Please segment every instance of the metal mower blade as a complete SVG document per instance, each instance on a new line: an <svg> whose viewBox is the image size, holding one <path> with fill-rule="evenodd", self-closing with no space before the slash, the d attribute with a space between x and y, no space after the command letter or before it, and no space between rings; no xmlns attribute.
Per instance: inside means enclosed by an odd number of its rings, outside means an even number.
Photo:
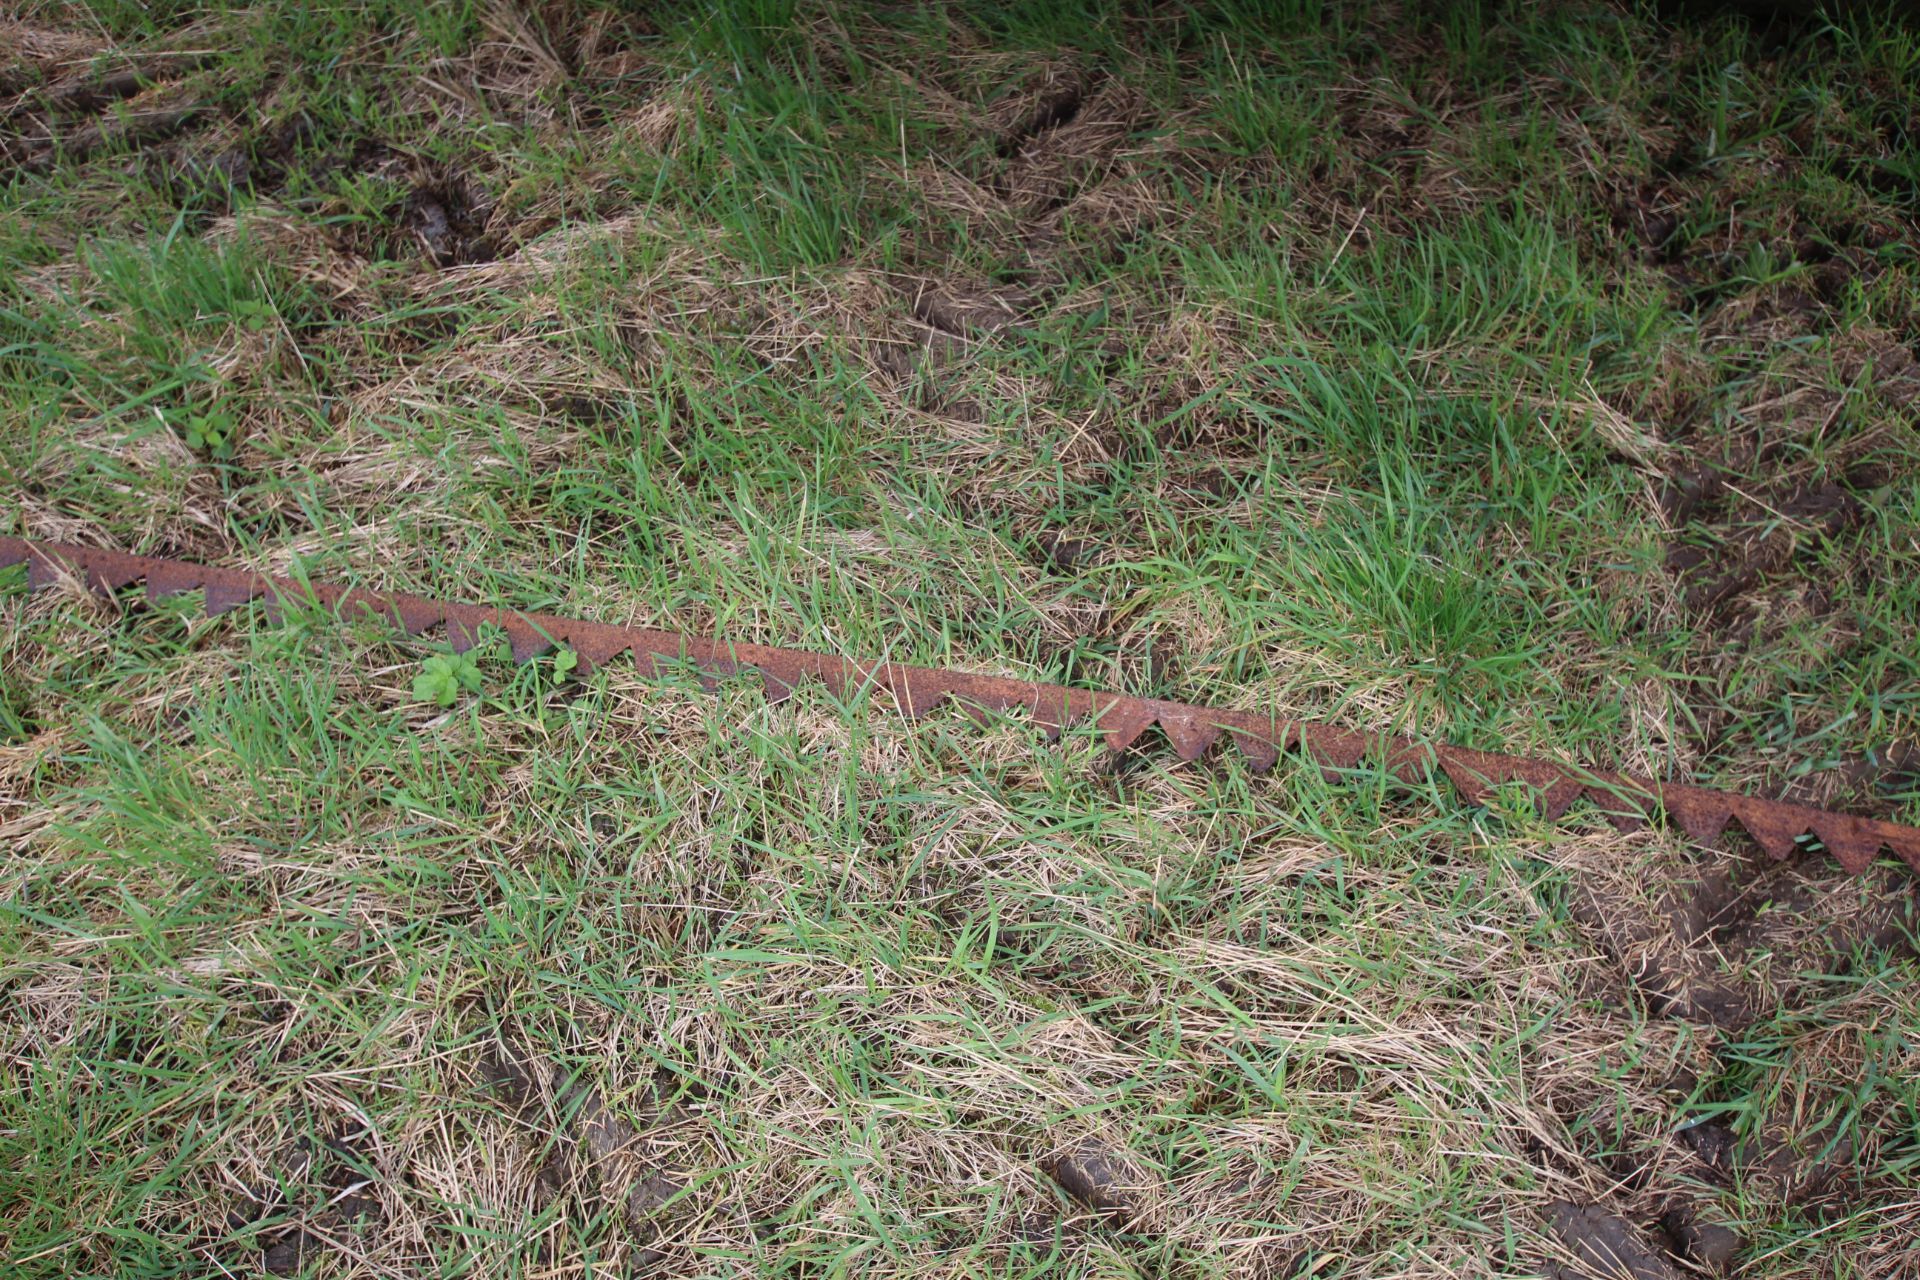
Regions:
<svg viewBox="0 0 1920 1280"><path fill-rule="evenodd" d="M1797 805L1624 775L1587 774L1550 760L1498 754L1308 723L981 674L887 664L872 669L840 657L791 649L684 639L670 632L581 622L472 605L280 579L99 549L0 537L0 566L26 562L30 587L39 589L77 571L94 591L111 593L142 578L153 600L202 587L210 615L261 597L271 613L285 596L303 595L347 615L360 611L391 620L410 635L444 622L453 649L472 649L484 624L502 626L522 662L565 640L588 670L627 651L643 676L684 662L708 689L743 666L759 671L770 698L783 697L807 676L841 692L877 683L909 717L922 716L949 698L982 719L992 711L1024 710L1050 734L1081 718L1091 718L1111 749L1124 752L1157 722L1180 759L1195 760L1227 732L1257 772L1272 767L1283 750L1296 744L1333 779L1371 755L1401 781L1420 786L1438 765L1468 803L1483 803L1503 784L1523 781L1535 790L1542 815L1558 820L1583 793L1615 826L1631 831L1659 813L1699 844L1711 844L1733 819L1775 859L1791 857L1805 835L1812 834L1848 872L1862 873L1886 847L1920 873L1920 829Z"/></svg>
<svg viewBox="0 0 1920 1280"><path fill-rule="evenodd" d="M259 584L228 579L224 580L209 580L204 585L204 611L209 618L218 616L248 603L259 594Z"/></svg>
<svg viewBox="0 0 1920 1280"><path fill-rule="evenodd" d="M1165 705L1158 714L1158 723L1172 746L1177 757L1183 761L1197 760L1220 736L1221 728L1203 713Z"/></svg>
<svg viewBox="0 0 1920 1280"><path fill-rule="evenodd" d="M149 598L156 601L200 587L206 577L199 567L174 561L157 560L149 563L146 570L146 587Z"/></svg>
<svg viewBox="0 0 1920 1280"><path fill-rule="evenodd" d="M948 695L948 685L943 673L928 669L894 664L890 669L886 682L900 713L910 720L920 719L934 711Z"/></svg>
<svg viewBox="0 0 1920 1280"><path fill-rule="evenodd" d="M1731 798L1690 788L1680 789L1669 788L1662 798L1664 807L1671 820L1695 843L1702 846L1711 846L1732 818Z"/></svg>
<svg viewBox="0 0 1920 1280"><path fill-rule="evenodd" d="M1110 750L1117 753L1126 751L1157 717L1152 705L1138 699L1121 696L1116 698L1100 711L1097 723Z"/></svg>

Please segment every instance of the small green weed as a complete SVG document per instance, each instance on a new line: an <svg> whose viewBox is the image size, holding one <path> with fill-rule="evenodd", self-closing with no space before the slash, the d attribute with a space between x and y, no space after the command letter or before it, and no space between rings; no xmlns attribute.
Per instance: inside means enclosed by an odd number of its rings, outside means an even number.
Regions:
<svg viewBox="0 0 1920 1280"><path fill-rule="evenodd" d="M237 433L235 421L231 412L219 409L170 415L171 420L177 422L183 440L190 449L205 452L216 459L225 460L230 458L234 451Z"/></svg>
<svg viewBox="0 0 1920 1280"><path fill-rule="evenodd" d="M424 660L412 683L412 691L416 698L445 708L453 706L462 691L477 693L483 686L483 676L473 650L463 653L444 653L431 655Z"/></svg>

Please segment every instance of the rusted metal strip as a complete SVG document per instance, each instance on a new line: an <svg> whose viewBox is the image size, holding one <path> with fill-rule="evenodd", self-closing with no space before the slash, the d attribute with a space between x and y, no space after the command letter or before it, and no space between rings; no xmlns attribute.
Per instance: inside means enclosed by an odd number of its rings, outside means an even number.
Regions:
<svg viewBox="0 0 1920 1280"><path fill-rule="evenodd" d="M1774 859L1785 859L1803 839L1814 838L1848 871L1859 875L1886 849L1920 872L1920 829L1798 804L1444 744L1423 743L1402 735L1357 733L1326 724L894 662L867 663L801 650L684 637L675 633L291 579L96 548L0 537L0 568L25 562L30 586L37 590L67 577L107 596L141 582L153 598L199 589L211 616L257 600L272 614L288 599L318 604L342 617L373 615L414 636L441 627L457 651L473 647L480 628L490 623L504 632L515 660L525 662L563 643L574 651L581 671L627 656L646 674L663 662L688 663L708 681L751 670L760 676L768 697L778 702L809 679L838 692L862 686L885 691L902 714L916 719L949 702L977 712L1025 712L1053 736L1072 724L1092 722L1113 751L1126 750L1156 726L1180 760L1195 760L1223 740L1232 742L1256 772L1270 769L1286 751L1299 751L1331 773L1374 764L1412 786L1443 776L1471 803L1483 803L1504 785L1529 787L1542 816L1557 821L1582 797L1623 831L1663 817L1699 844L1712 843L1729 824L1742 829Z"/></svg>

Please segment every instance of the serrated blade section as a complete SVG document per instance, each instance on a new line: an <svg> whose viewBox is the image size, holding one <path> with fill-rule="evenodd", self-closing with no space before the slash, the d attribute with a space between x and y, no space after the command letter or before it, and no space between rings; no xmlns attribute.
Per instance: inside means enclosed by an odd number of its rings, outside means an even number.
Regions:
<svg viewBox="0 0 1920 1280"><path fill-rule="evenodd" d="M445 622L445 609L437 603L409 595L394 597L392 604L393 617L401 629L409 636L418 636Z"/></svg>
<svg viewBox="0 0 1920 1280"><path fill-rule="evenodd" d="M139 563L125 557L113 557L103 561L88 564L86 568L86 580L88 587L96 593L105 596L110 596L141 578L142 568Z"/></svg>
<svg viewBox="0 0 1920 1280"><path fill-rule="evenodd" d="M1384 739L1376 748L1383 768L1407 786L1418 786L1431 777L1436 763L1435 752L1430 745L1416 742L1404 737L1394 735Z"/></svg>
<svg viewBox="0 0 1920 1280"><path fill-rule="evenodd" d="M1878 839L1894 852L1916 873L1920 873L1920 829L1896 826L1890 823L1874 823Z"/></svg>
<svg viewBox="0 0 1920 1280"><path fill-rule="evenodd" d="M1143 700L1122 695L1115 698L1100 710L1096 723L1109 749L1117 754L1126 751L1157 718L1156 706Z"/></svg>
<svg viewBox="0 0 1920 1280"><path fill-rule="evenodd" d="M575 621L538 614L297 581L87 547L0 536L0 568L24 562L35 591L74 573L94 592L109 596L143 578L154 601L199 588L210 616L260 598L270 616L288 596L312 600L347 617L365 613L390 622L412 636L444 623L449 644L458 652L473 648L486 624L501 627L517 661L527 661L562 641L570 645L587 672L627 652L643 676L686 664L709 690L742 667L759 672L769 699L783 699L804 678L818 679L837 693L874 683L886 689L901 713L917 719L949 700L982 719L992 711L1025 710L1050 735L1081 719L1091 719L1111 750L1126 751L1157 723L1178 758L1194 761L1228 733L1256 772L1270 769L1284 750L1297 746L1333 779L1373 756L1392 776L1417 787L1431 777L1436 764L1468 803L1483 804L1503 785L1524 781L1534 790L1541 815L1559 820L1582 794L1621 830L1638 830L1649 816L1663 816L1698 844L1709 845L1734 821L1774 859L1789 858L1811 835L1850 873L1862 873L1888 848L1920 874L1920 828L1680 784L1662 784L1628 775L1589 773L1551 761L1420 742L1396 735L1368 735L1333 726L973 673L886 663L871 668L840 657L799 650L686 639L670 632Z"/></svg>
<svg viewBox="0 0 1920 1280"><path fill-rule="evenodd" d="M648 631L630 645L629 650L635 670L642 677L651 679L657 677L671 656L677 657L677 647L669 654L664 646L663 633Z"/></svg>
<svg viewBox="0 0 1920 1280"><path fill-rule="evenodd" d="M590 622L574 622L567 626L565 639L576 655L578 673L584 677L630 648L631 640L622 627Z"/></svg>
<svg viewBox="0 0 1920 1280"><path fill-rule="evenodd" d="M1270 771L1277 763L1281 754L1298 742L1298 727L1294 722L1263 718L1245 713L1236 713L1232 718L1231 736L1236 746L1246 758L1251 771L1260 774Z"/></svg>
<svg viewBox="0 0 1920 1280"><path fill-rule="evenodd" d="M1029 705L1029 715L1034 724L1040 728L1047 742L1057 741L1067 728L1088 718L1093 713L1093 701L1088 692L1054 685L1037 685Z"/></svg>
<svg viewBox="0 0 1920 1280"><path fill-rule="evenodd" d="M1662 789L1661 804L1669 818L1693 843L1705 847L1717 840L1733 816L1732 797L1692 787L1672 786Z"/></svg>
<svg viewBox="0 0 1920 1280"><path fill-rule="evenodd" d="M145 577L147 593L151 600L162 600L200 587L205 580L205 574L199 567L174 561L158 560L149 563Z"/></svg>
<svg viewBox="0 0 1920 1280"><path fill-rule="evenodd" d="M1821 813L1809 823L1813 835L1844 869L1855 875L1864 873L1877 857L1881 842L1867 821L1850 815Z"/></svg>
<svg viewBox="0 0 1920 1280"><path fill-rule="evenodd" d="M55 585L71 570L66 558L36 548L27 558L27 582L30 593L37 593Z"/></svg>
<svg viewBox="0 0 1920 1280"><path fill-rule="evenodd" d="M443 606L444 620L448 642L455 653L463 653L473 650L480 644L482 627L498 623L500 615L498 610L467 605L450 603Z"/></svg>
<svg viewBox="0 0 1920 1280"><path fill-rule="evenodd" d="M1159 708L1156 719L1179 760L1191 762L1200 758L1219 737L1222 731L1212 715L1201 709L1162 703Z"/></svg>
<svg viewBox="0 0 1920 1280"><path fill-rule="evenodd" d="M1302 724L1299 738L1308 756L1322 766L1322 774L1330 781L1338 781L1344 774L1357 768L1370 747L1370 739L1365 735L1320 724Z"/></svg>
<svg viewBox="0 0 1920 1280"><path fill-rule="evenodd" d="M204 583L204 610L207 617L216 617L248 603L261 593L261 584L257 581L223 576L219 578L211 578Z"/></svg>
<svg viewBox="0 0 1920 1280"><path fill-rule="evenodd" d="M1808 833L1808 812L1799 806L1746 798L1735 798L1732 815L1772 860L1783 861L1792 855L1800 838Z"/></svg>
<svg viewBox="0 0 1920 1280"><path fill-rule="evenodd" d="M555 641L548 629L532 616L523 614L509 614L502 618L501 625L508 639L511 658L516 664L524 664L554 648Z"/></svg>
<svg viewBox="0 0 1920 1280"><path fill-rule="evenodd" d="M710 649L702 656L685 655L690 659L698 681L706 692L711 693L718 691L723 682L737 674L740 665L731 657Z"/></svg>
<svg viewBox="0 0 1920 1280"><path fill-rule="evenodd" d="M1657 812L1658 800L1649 790L1617 775L1599 773L1587 783L1585 794L1590 804L1621 833L1634 833L1647 829L1649 818Z"/></svg>
<svg viewBox="0 0 1920 1280"><path fill-rule="evenodd" d="M1564 773L1557 780L1553 780L1537 791L1537 804L1539 813L1546 821L1553 822L1563 817L1584 791L1584 783L1577 777Z"/></svg>
<svg viewBox="0 0 1920 1280"><path fill-rule="evenodd" d="M1483 806L1490 802L1497 789L1498 779L1492 776L1487 757L1482 753L1459 747L1442 746L1437 749L1441 769L1459 793L1470 805Z"/></svg>

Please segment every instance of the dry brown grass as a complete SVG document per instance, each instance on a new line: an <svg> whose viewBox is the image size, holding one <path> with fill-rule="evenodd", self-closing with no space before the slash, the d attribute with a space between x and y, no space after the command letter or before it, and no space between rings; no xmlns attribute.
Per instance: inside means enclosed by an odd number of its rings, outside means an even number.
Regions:
<svg viewBox="0 0 1920 1280"><path fill-rule="evenodd" d="M264 146L315 100L291 77L149 158L171 181L237 151L323 179L167 212L251 313L218 292L157 317L105 244L154 258L121 156L90 161L9 296L77 375L21 392L57 436L14 495L9 531L549 606L574 615L1042 677L1175 692L1359 726L1496 738L1663 776L1704 770L1758 787L1798 756L1762 718L1865 642L1881 648L1887 724L1908 724L1898 652L1828 600L1819 555L1893 582L1900 548L1815 534L1794 493L1904 456L1914 384L1908 321L1845 293L1854 278L1904 299L1908 267L1840 255L1854 276L1740 287L1741 253L1793 244L1834 193L1777 201L1803 143L1769 136L1723 168L1650 178L1694 126L1628 98L1615 64L1560 52L1495 85L1461 69L1405 80L1440 38L1401 8L1370 16L1367 59L1294 67L1331 160L1244 146L1222 99L1263 110L1286 49L1238 49L1217 83L1169 85L1163 58L1007 49L955 17L949 49L815 14L780 49L838 95L871 94L902 142L865 154L854 117L810 121L891 220L827 261L766 262L788 225L744 219L783 179L729 129L751 107L740 53L597 8L492 4L454 55L413 30L347 47L335 75L375 76L386 135ZM6 697L26 718L0 747L1 1079L21 1100L0 1124L35 1185L0 1184L0 1256L25 1269L170 1265L366 1276L424 1273L1315 1276L1536 1274L1571 1257L1548 1227L1556 1201L1601 1206L1654 1248L1676 1213L1739 1230L1745 1276L1920 1275L1913 1248L1911 876L1839 881L1812 856L1776 868L1658 834L1539 830L1521 809L1379 808L1368 778L1329 784L1305 766L1259 782L1219 758L1185 766L945 713L908 728L810 690L776 709L751 689L607 668L589 685L487 662L481 695L444 710L412 696L421 648L316 619L279 631L104 603L63 588L0 619ZM1730 599L1757 621L1732 649L1670 639L1705 622L1659 555L1693 536L1762 566ZM228 458L117 405L179 359L207 372L191 392L236 414ZM1392 610L1469 550L1484 553L1434 610L1493 599L1493 654L1398 635ZM114 41L7 18L8 75L64 85ZM1440 534L1370 524L1397 448ZM1656 293L1664 310L1625 375L1594 351ZM1685 464L1718 457L1720 506L1674 508ZM1566 166L1521 189L1500 167L1545 135ZM1446 309L1515 278L1539 284L1491 322ZM1650 25L1635 47L1671 59L1719 55ZM1712 451L1750 436L1774 450L1755 477ZM1386 606L1343 573L1377 556ZM1715 198L1753 212L1722 227L1694 216ZM1810 139L1858 124L1817 101ZM1438 328L1399 334L1394 311L1420 306ZM1515 251L1490 210L1540 234Z"/></svg>

